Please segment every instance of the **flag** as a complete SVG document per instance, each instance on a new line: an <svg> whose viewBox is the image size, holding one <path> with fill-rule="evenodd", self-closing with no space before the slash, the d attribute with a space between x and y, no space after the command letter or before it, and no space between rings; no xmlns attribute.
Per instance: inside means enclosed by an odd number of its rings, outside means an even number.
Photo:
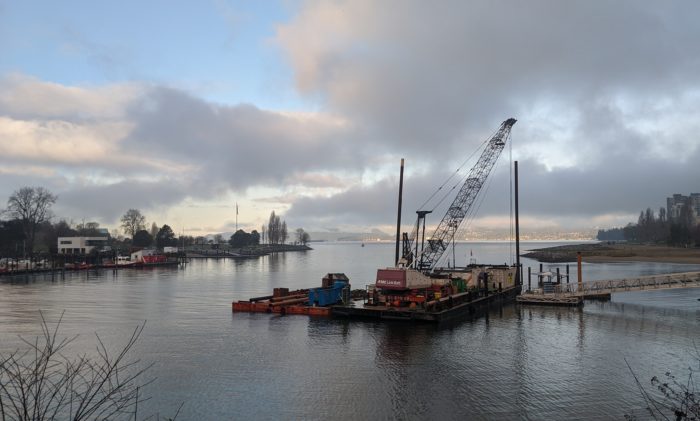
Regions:
<svg viewBox="0 0 700 421"><path fill-rule="evenodd" d="M238 205L236 202L236 214L237 216L239 212L238 211Z"/></svg>

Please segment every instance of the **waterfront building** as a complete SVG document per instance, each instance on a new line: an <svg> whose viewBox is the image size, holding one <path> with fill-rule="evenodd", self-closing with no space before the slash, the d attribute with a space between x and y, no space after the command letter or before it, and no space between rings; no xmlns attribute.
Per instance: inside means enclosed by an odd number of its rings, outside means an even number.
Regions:
<svg viewBox="0 0 700 421"><path fill-rule="evenodd" d="M673 194L673 196L667 198L667 217L670 222L676 221L680 218L682 209L688 203L691 207L691 211L697 225L700 221L700 193L692 193L688 196L680 194Z"/></svg>
<svg viewBox="0 0 700 421"><path fill-rule="evenodd" d="M58 245L57 249L59 254L89 254L95 249L101 249L107 246L108 237L58 237Z"/></svg>

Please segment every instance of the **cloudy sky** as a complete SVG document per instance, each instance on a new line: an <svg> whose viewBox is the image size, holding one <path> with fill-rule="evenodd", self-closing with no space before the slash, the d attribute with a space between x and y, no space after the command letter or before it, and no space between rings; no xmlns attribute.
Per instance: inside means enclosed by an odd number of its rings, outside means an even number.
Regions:
<svg viewBox="0 0 700 421"><path fill-rule="evenodd" d="M127 208L139 208L150 221L195 235L233 230L236 202L240 205L239 226L258 230L273 209L291 226L313 231L390 229L394 223L400 158L406 158L404 222L410 226L415 211L509 116L518 119L512 137L490 179L489 188L473 226L508 226L510 158L520 163L522 229L580 229L621 225L634 220L642 208L664 206L667 195L700 191L700 1L613 1L372 1L183 1L57 2L0 0L0 204L21 185L45 186L60 196L53 213L75 222L91 220L113 228Z"/></svg>

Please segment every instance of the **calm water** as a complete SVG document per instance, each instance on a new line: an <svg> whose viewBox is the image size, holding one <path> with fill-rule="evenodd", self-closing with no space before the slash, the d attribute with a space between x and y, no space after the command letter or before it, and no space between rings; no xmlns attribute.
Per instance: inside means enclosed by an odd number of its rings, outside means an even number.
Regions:
<svg viewBox="0 0 700 421"><path fill-rule="evenodd" d="M610 303L589 302L581 309L504 306L478 319L443 326L347 321L261 314L231 314L231 301L269 293L275 287L305 287L318 285L325 272L346 272L357 289L371 282L377 268L393 260L392 244L313 244L313 251L272 256L251 260L195 260L184 269L123 270L115 276L111 271L69 274L61 282L42 277L0 281L0 351L7 352L19 344L18 335L30 338L38 333L39 308L54 322L65 309L62 331L65 335L80 334L73 350L90 353L95 347L94 332L116 349L138 323L147 320L146 328L132 355L146 363L155 363L149 374L156 378L149 391L153 399L141 407L140 413L172 416L181 402L185 404L178 419L608 419L634 412L644 418L643 405L624 358L644 381L670 370L682 377L692 362L693 341L700 343L700 289L616 294ZM584 278L597 279L667 272L700 270L699 266L664 264L585 264ZM502 243L464 243L455 251L459 265L472 255L480 261L496 263L510 262L510 246ZM523 249L552 245L529 243ZM536 267L536 262L525 260L523 265Z"/></svg>

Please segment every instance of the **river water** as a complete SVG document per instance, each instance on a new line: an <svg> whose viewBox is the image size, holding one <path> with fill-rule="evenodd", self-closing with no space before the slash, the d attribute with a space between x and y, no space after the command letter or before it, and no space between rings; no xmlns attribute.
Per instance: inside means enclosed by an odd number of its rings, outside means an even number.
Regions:
<svg viewBox="0 0 700 421"><path fill-rule="evenodd" d="M194 260L184 268L163 268L71 273L59 281L43 276L0 280L0 352L5 353L21 345L19 337L34 338L39 332L40 309L51 324L65 311L60 331L66 336L78 334L72 352L94 352L96 334L115 351L139 323L147 320L145 329L131 356L145 364L154 363L147 376L156 380L146 388L152 399L139 407L140 415L173 416L179 405L185 402L177 419L577 419L611 419L633 414L645 419L644 404L625 359L643 382L670 371L683 378L694 360L694 340L700 347L700 289L675 290L616 294L610 302L587 302L583 308L526 307L511 305L495 308L481 318L442 325L367 322L258 314L231 314L231 301L269 294L273 287L316 287L326 272L345 272L356 289L372 282L376 269L393 261L394 244L314 243L312 251L281 254L248 260ZM671 264L629 263L621 264L584 264L584 279L600 279L659 273L700 270L700 266ZM512 247L504 243L461 243L455 253L459 265L471 257L481 262L511 263ZM523 249L556 245L551 243L523 243ZM525 259L523 265L538 270L538 263Z"/></svg>

